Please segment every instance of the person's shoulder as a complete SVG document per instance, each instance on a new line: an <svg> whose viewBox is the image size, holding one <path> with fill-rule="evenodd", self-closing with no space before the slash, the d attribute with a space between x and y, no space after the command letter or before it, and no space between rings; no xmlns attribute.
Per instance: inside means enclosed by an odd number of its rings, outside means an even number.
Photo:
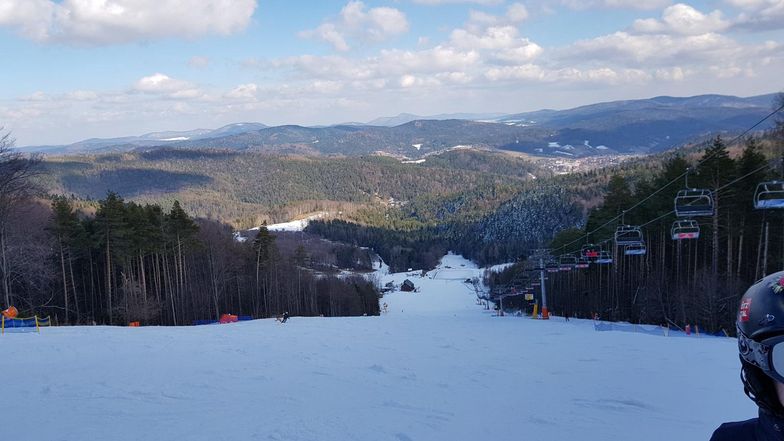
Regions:
<svg viewBox="0 0 784 441"><path fill-rule="evenodd" d="M758 420L756 417L745 421L724 423L714 431L713 435L710 439L710 441L756 441L755 430Z"/></svg>

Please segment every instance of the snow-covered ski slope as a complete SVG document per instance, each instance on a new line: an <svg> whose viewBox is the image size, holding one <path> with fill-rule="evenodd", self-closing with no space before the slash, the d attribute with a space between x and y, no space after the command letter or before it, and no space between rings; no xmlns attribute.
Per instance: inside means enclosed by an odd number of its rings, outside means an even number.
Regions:
<svg viewBox="0 0 784 441"><path fill-rule="evenodd" d="M383 274L382 281L412 279L421 292L390 294L382 300L390 306L382 317L337 318L293 318L284 326L270 319L226 325L171 328L74 327L45 329L39 334L8 334L0 338L4 430L16 439L55 440L392 440L498 441L503 440L706 440L721 421L754 417L756 409L741 390L734 339L669 338L619 332L595 332L589 321L538 321L520 317L496 317L475 304L475 297L463 280L482 271L457 256L449 256L425 278L403 274Z"/></svg>

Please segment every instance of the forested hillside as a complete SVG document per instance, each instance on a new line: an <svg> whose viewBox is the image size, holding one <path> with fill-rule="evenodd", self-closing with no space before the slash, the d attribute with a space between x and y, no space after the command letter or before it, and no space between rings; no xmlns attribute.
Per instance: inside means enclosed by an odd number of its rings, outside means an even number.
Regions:
<svg viewBox="0 0 784 441"><path fill-rule="evenodd" d="M122 189L123 196L140 203L160 204L168 208L176 198L188 212L199 217L209 217L242 228L256 227L264 221L273 222L286 221L300 214L315 211L350 212L361 206L380 206L408 201L421 197L454 195L469 191L497 186L516 186L534 176L546 176L550 174L532 162L500 153L458 150L431 157L424 163L406 164L392 158L375 156L348 158L328 158L272 155L224 150L155 150L146 152L46 158L39 181L47 191L83 199L96 200L105 196L107 192Z"/></svg>
<svg viewBox="0 0 784 441"><path fill-rule="evenodd" d="M73 210L67 198L58 198L49 206L35 200L15 204L4 226L4 272L8 283L4 287L4 304L17 306L24 314L52 315L58 323L93 323L120 324L136 321L146 324L186 325L198 320L215 319L225 312L261 318L289 312L296 315L320 315L329 316L378 314L378 290L363 278L340 278L330 275L338 268L367 270L371 268L367 251L340 245L327 245L311 240L306 250L303 242L285 235L279 238L263 229L251 242L241 243L233 240L231 228L212 221L192 219L177 203L167 213L158 206L129 203L111 192L99 205L95 216L85 216Z"/></svg>
<svg viewBox="0 0 784 441"><path fill-rule="evenodd" d="M779 210L754 208L759 183L784 178L784 138L779 130L760 140L751 138L742 143L742 150L732 150L718 137L698 155L673 155L651 174L634 180L619 174L610 177L603 202L590 212L585 227L562 230L551 243L552 265L563 270L548 275L548 304L554 312L590 317L595 313L604 319L630 321L636 323L668 323L673 326L697 325L704 330L734 332L733 326L739 298L751 284L765 275L784 269L784 214ZM709 192L713 206L713 214L686 218L676 216L675 208L678 192L686 187L703 189ZM518 285L524 287L539 277L537 273L520 272L523 267L538 267L538 262L532 260L491 279L499 293ZM605 250L612 263L592 264L586 270L562 265L570 261L568 256L581 257L583 246L594 244ZM628 247L617 243L616 228L625 225L640 226L645 250L630 255ZM690 222L687 231L680 222ZM678 236L686 231L690 236Z"/></svg>
<svg viewBox="0 0 784 441"><path fill-rule="evenodd" d="M336 277L339 269L367 271L372 267L369 251L340 244L331 244L316 238L272 234L262 227L248 243L234 241L232 227L214 220L194 218L175 201L166 210L159 205L128 202L112 191L95 203L93 212L75 210L74 206L84 206L84 202L63 196L42 199L33 181L46 182L41 163L9 149L10 136L0 137L0 286L3 304L16 306L23 315L52 315L57 323L83 323L124 324L128 323L184 325L230 313L261 318L284 313L325 316L378 314L378 289L362 277Z"/></svg>

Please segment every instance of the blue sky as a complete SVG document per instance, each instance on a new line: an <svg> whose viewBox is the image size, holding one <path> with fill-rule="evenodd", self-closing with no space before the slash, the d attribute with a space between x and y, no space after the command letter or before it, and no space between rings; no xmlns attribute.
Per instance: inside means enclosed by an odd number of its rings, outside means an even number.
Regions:
<svg viewBox="0 0 784 441"><path fill-rule="evenodd" d="M154 131L214 128L231 122L252 121L268 124L325 124L360 121L406 112L423 115L458 112L519 112L547 108L565 108L601 101L671 95L718 93L745 96L782 91L784 85L784 0L723 0L680 3L664 0L558 0L554 1L454 0L331 1L177 0L0 0L0 125L13 132L18 145L70 143L84 138L132 135Z"/></svg>

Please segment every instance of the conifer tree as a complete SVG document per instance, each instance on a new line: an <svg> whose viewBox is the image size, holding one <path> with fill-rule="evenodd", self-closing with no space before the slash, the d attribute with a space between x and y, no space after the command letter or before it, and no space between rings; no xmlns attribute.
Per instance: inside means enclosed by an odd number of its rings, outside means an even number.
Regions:
<svg viewBox="0 0 784 441"><path fill-rule="evenodd" d="M106 302L106 311L109 324L113 324L114 306L113 302L118 284L115 272L117 264L125 255L129 233L126 221L126 207L122 198L111 190L107 195L106 199L99 201L99 207L95 215L96 235L96 242L103 251L105 268L104 279Z"/></svg>

